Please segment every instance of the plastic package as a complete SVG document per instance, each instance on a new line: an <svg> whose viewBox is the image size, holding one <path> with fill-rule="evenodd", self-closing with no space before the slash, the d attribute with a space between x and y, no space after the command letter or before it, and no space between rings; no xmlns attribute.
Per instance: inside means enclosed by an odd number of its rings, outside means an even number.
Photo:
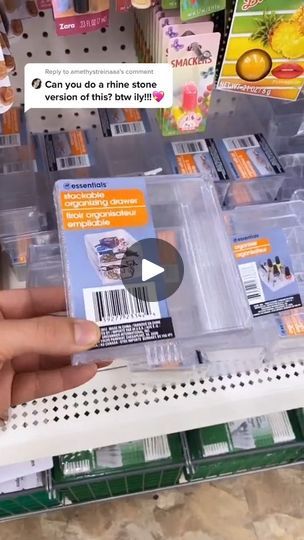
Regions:
<svg viewBox="0 0 304 540"><path fill-rule="evenodd" d="M290 411L236 421L189 431L186 434L192 466L192 470L186 470L187 479L209 479L268 468L284 464L289 464L300 461L303 457L304 447L298 419L295 411Z"/></svg>
<svg viewBox="0 0 304 540"><path fill-rule="evenodd" d="M292 197L294 192L302 188L304 184L304 153L299 153L295 154L288 154L280 156L281 163L282 163L285 169L286 173L280 192L279 196L280 200L288 200Z"/></svg>
<svg viewBox="0 0 304 540"><path fill-rule="evenodd" d="M171 141L167 146L168 157L173 171L183 174L189 174L200 173L203 177L213 180L221 203L226 208L232 208L236 206L273 202L276 198L284 180L282 174L284 170L279 160L268 144L263 134L258 133L219 139L203 139L199 138Z"/></svg>
<svg viewBox="0 0 304 540"><path fill-rule="evenodd" d="M63 286L63 272L60 251L60 247L58 243L53 243L49 244L33 244L29 246L28 255L28 261L26 275L26 285L28 288L39 287Z"/></svg>
<svg viewBox="0 0 304 540"><path fill-rule="evenodd" d="M41 232L37 232L4 238L2 241L3 250L8 254L18 280L24 281L26 277L28 254L29 247L34 244L39 245L49 244L50 243L57 240L57 231L43 231Z"/></svg>
<svg viewBox="0 0 304 540"><path fill-rule="evenodd" d="M38 232L46 225L45 216L41 214L35 206L29 206L29 207L0 211L0 238L7 238L9 243L11 241L17 243L20 235Z"/></svg>
<svg viewBox="0 0 304 540"><path fill-rule="evenodd" d="M246 337L250 332L252 321L248 305L225 230L223 219L213 184L198 177L169 176L164 177L100 179L76 181L68 188L65 179L56 183L55 194L66 288L70 315L74 317L85 317L96 321L101 327L102 339L99 345L106 358L126 357L131 368L138 370L189 369L208 361L210 352L218 350L218 340L227 341L228 332L235 338L233 343L239 349L242 342L247 349L249 342ZM128 218L120 219L119 235L115 226L107 225L105 229L112 231L111 241L121 234L121 229L126 229L137 241L151 235L153 226L156 236L165 232L174 236L174 244L184 262L184 277L178 290L165 301L160 302L162 318L164 311L173 325L175 337L168 339L168 334L158 334L157 341L140 337L130 337L138 342L121 345L121 328L124 322L132 325L132 313L128 313L127 319L120 317L108 319L95 309L88 308L90 302L106 301L103 295L120 294L117 290L124 288L116 282L107 281L107 288L110 292L104 290L104 281L97 268L93 269L86 250L85 237L90 233L106 235L102 228L89 229L87 220L88 214L80 200L93 201L102 200L101 208L106 208L108 197L130 197L133 193L135 188L138 197L143 197L149 207L150 229L128 226ZM96 359L96 349L74 357L74 363L84 363ZM97 220L98 205L94 201L94 214ZM103 308L107 314L107 306L103 302ZM208 353L203 349L206 342ZM203 351L199 357L196 350ZM111 219L111 210L106 216Z"/></svg>
<svg viewBox="0 0 304 540"><path fill-rule="evenodd" d="M171 172L168 167L163 144L160 136L158 127L154 116L148 112L148 116L151 130L145 133L137 136L130 136L105 137L102 141L102 145L106 158L110 176L124 176L128 175L141 176L147 171L152 171L156 169L160 169L162 173Z"/></svg>
<svg viewBox="0 0 304 540"><path fill-rule="evenodd" d="M49 244L30 244L28 252L28 258L26 274L26 286L29 288L36 287L59 286L63 286L63 275L60 251L60 247L58 243L53 243Z"/></svg>
<svg viewBox="0 0 304 540"><path fill-rule="evenodd" d="M82 503L90 501L93 493L94 497L99 499L139 492L149 489L158 489L178 484L181 478L185 463L179 434L170 434L172 435L158 437L101 448L59 456L56 460L53 472L54 486L62 497L72 502Z"/></svg>
<svg viewBox="0 0 304 540"><path fill-rule="evenodd" d="M304 252L304 200L292 200L292 201L238 208L225 213L225 219L228 231L232 238L239 238L244 240L244 245L247 251L240 263L244 268L240 268L252 311L255 315L254 324L263 320L268 336L267 344L268 356L273 362L287 361L301 358L304 344L304 274L303 270ZM254 246L258 259L253 254L251 246ZM236 253L241 253L238 247ZM249 262L246 257L249 252ZM243 274L246 269L247 275Z"/></svg>
<svg viewBox="0 0 304 540"><path fill-rule="evenodd" d="M43 287L52 287L63 286L63 274L61 260L48 260L43 263L39 263L33 264L28 265L26 272L26 288Z"/></svg>

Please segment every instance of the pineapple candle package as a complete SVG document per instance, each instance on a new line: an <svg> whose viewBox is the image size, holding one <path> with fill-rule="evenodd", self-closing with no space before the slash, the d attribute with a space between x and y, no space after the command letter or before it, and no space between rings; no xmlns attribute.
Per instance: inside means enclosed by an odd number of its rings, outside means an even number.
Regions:
<svg viewBox="0 0 304 540"><path fill-rule="evenodd" d="M227 48L218 83L218 88L223 90L289 100L296 100L304 84L304 4L302 0L237 0L231 27Z"/></svg>

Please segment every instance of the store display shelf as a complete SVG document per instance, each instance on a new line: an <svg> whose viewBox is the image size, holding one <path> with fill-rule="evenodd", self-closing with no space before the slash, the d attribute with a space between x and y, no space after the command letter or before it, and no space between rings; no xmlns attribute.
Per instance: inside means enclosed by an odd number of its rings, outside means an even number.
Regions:
<svg viewBox="0 0 304 540"><path fill-rule="evenodd" d="M259 370L218 377L202 379L198 376L188 377L173 384L157 385L141 384L132 380L127 368L119 360L110 368L98 373L94 380L80 388L56 396L52 396L21 405L12 410L10 422L0 433L0 465L119 443L142 438L192 429L247 417L270 413L304 406L304 358L286 358L283 366L268 365ZM55 34L51 12L45 12L41 19L27 21L26 32L14 46L14 54L18 61L18 70L14 78L14 85L17 89L18 103L23 103L23 66L28 62L92 62L135 61L133 43L133 21L131 15L119 15L112 13L110 30L66 38L58 38ZM214 96L206 136L225 136L256 132L267 128L271 111L264 99L218 92ZM60 110L29 110L28 119L31 131L50 131L63 129L96 128L99 122L96 110ZM8 282L12 288L17 284L12 274Z"/></svg>
<svg viewBox="0 0 304 540"><path fill-rule="evenodd" d="M179 383L154 386L132 382L128 370L121 363L98 373L90 383L71 391L24 404L13 409L10 422L0 433L0 465L103 446L216 424L247 417L255 416L303 406L304 359L279 366L268 366L258 370L213 378L203 379L194 377Z"/></svg>

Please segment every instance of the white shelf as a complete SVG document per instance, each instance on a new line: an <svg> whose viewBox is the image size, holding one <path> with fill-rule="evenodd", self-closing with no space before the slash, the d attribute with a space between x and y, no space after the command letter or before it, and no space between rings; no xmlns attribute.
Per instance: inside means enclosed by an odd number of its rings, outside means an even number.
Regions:
<svg viewBox="0 0 304 540"><path fill-rule="evenodd" d="M282 410L304 406L304 360L280 367L270 366L263 369L231 376L203 380L198 378L173 385L153 386L132 383L127 368L115 366L98 373L94 380L79 388L59 395L42 399L19 406L12 411L11 422L0 433L0 465L41 457L108 445L146 437L195 428L250 416L271 413Z"/></svg>

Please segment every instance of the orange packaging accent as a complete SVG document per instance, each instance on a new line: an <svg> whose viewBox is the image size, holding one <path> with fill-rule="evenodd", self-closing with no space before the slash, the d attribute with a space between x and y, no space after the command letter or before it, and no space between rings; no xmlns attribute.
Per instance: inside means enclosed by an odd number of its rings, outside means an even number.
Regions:
<svg viewBox="0 0 304 540"><path fill-rule="evenodd" d="M85 138L85 136L83 132L79 130L75 130L70 132L69 135L72 153L74 155L83 155L88 153Z"/></svg>
<svg viewBox="0 0 304 540"><path fill-rule="evenodd" d="M101 229L115 227L144 227L148 222L148 211L146 205L144 193L140 190L136 189L120 190L90 191L60 192L63 227L66 230Z"/></svg>
<svg viewBox="0 0 304 540"><path fill-rule="evenodd" d="M234 254L237 259L241 259L249 257L253 257L257 255L265 255L270 254L272 250L270 240L267 238L259 238L259 239L242 242L233 245Z"/></svg>
<svg viewBox="0 0 304 540"><path fill-rule="evenodd" d="M20 110L15 107L3 114L2 119L3 119L2 124L2 133L6 135L20 133Z"/></svg>

